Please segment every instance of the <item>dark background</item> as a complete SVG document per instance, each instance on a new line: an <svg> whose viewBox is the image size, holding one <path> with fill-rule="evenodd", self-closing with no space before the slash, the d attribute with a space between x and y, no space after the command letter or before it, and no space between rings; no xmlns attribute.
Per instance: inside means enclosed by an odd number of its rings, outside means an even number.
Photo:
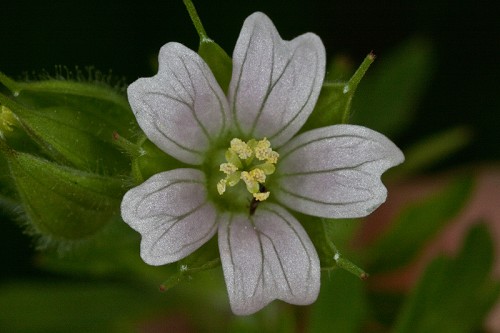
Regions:
<svg viewBox="0 0 500 333"><path fill-rule="evenodd" d="M499 58L500 54L499 13L493 9L495 1L430 1L371 1L299 0L215 1L194 1L207 31L230 55L244 19L254 11L262 11L271 17L283 37L289 39L304 32L313 31L321 37L330 56L340 53L348 54L357 64L372 49L380 59L389 50L408 38L417 35L430 40L436 52L437 70L421 105L414 133L408 133L399 140L402 145L426 134L454 124L468 124L474 127L476 135L475 144L461 157L460 162L498 159L500 152L497 132L500 127L498 95L500 88L497 82L500 72ZM111 69L118 76L125 76L128 82L153 73L152 65L160 46L169 41L178 41L192 48L197 49L197 36L181 0L145 1L55 1L11 1L2 3L2 16L0 20L0 70L9 75L17 76L24 72L45 70L53 71L54 65L78 66L83 67L90 65L105 72Z"/></svg>
<svg viewBox="0 0 500 333"><path fill-rule="evenodd" d="M499 24L500 13L494 11L495 1L380 1L290 0L222 1L194 0L209 37L215 39L230 55L244 19L254 11L262 11L271 17L283 37L288 40L303 32L313 31L321 37L330 56L341 53L349 56L358 64L372 49L380 59L394 47L410 37L419 36L429 39L436 54L436 70L418 110L418 116L410 131L394 140L403 148L426 135L454 125L465 124L471 126L475 135L473 143L453 159L448 161L449 165L497 161L500 157L499 143L500 111L498 78L500 77L499 52L500 41ZM110 69L118 76L124 76L128 83L139 77L152 75L156 56L160 47L168 41L178 41L196 50L198 42L197 35L181 0L145 1L55 1L3 1L1 6L0 29L0 71L15 78L22 76L23 72L53 71L55 65L78 66L82 68L91 65L105 73ZM6 239L1 241L2 267L9 274L30 273L29 265L20 258L29 256L29 241L20 237L17 225L2 223L1 230ZM22 251L18 257L12 255L12 249Z"/></svg>

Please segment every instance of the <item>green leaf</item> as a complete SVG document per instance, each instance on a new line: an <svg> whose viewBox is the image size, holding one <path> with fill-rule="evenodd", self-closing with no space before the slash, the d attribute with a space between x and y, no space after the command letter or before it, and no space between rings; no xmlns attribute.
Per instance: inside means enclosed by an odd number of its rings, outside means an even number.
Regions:
<svg viewBox="0 0 500 333"><path fill-rule="evenodd" d="M500 283L491 281L490 277L493 261L493 242L485 224L475 226L470 230L460 253L455 259L441 257L434 260L428 267L412 294L404 305L393 332L398 333L425 333L429 332L456 333L464 333L477 331L481 327L485 317L497 299L500 294Z"/></svg>
<svg viewBox="0 0 500 333"><path fill-rule="evenodd" d="M355 93L359 83L375 58L373 54L369 54L348 82L324 82L317 102L315 108L302 128L300 132L331 125L345 123L349 120L351 106L351 102Z"/></svg>
<svg viewBox="0 0 500 333"><path fill-rule="evenodd" d="M70 241L79 240L91 236L100 230L109 222L112 217L117 215L122 196L124 192L122 179L107 177L58 165L43 159L24 153L8 151L6 155L11 173L28 220L30 229L43 237L43 241Z"/></svg>
<svg viewBox="0 0 500 333"><path fill-rule="evenodd" d="M363 281L354 277L346 271L340 270L336 270L331 273L323 276L321 284L321 290L318 298L311 308L308 332L312 333L333 332L351 333L360 332L366 316L367 306L363 286Z"/></svg>
<svg viewBox="0 0 500 333"><path fill-rule="evenodd" d="M58 251L45 251L39 254L37 260L37 266L46 271L53 272L60 276L68 276L72 278L87 278L95 281L100 280L126 281L134 284L143 283L150 289L158 290L160 285L166 278L175 274L179 270L176 264L153 266L145 264L140 255L140 235L118 218L110 222L103 232L97 234L89 240L78 244L78 246L62 253Z"/></svg>
<svg viewBox="0 0 500 333"><path fill-rule="evenodd" d="M426 88L431 76L433 57L431 46L428 42L422 39L411 39L396 49L392 54L380 55L380 61L370 74L363 80L363 84L359 87L357 95L353 102L353 114L351 123L365 126L390 136L400 133L409 126L413 118L417 104Z"/></svg>
<svg viewBox="0 0 500 333"><path fill-rule="evenodd" d="M473 181L472 177L466 176L460 176L449 184L441 191L419 201L412 203L402 211L392 224L390 229L375 242L367 251L370 258L370 273L392 270L408 263L420 250L425 243L448 223L452 218L458 214L469 198L473 188Z"/></svg>
<svg viewBox="0 0 500 333"><path fill-rule="evenodd" d="M301 315L300 310L286 304L281 304L277 302L273 302L258 312L250 316L233 316L229 322L228 329L224 332L235 333L292 333L297 332L298 321L297 318Z"/></svg>
<svg viewBox="0 0 500 333"><path fill-rule="evenodd" d="M118 284L64 283L44 283L31 281L5 284L0 286L0 326L3 332L39 333L88 332L136 332L140 320L165 306L165 298L156 293L156 297L150 292Z"/></svg>

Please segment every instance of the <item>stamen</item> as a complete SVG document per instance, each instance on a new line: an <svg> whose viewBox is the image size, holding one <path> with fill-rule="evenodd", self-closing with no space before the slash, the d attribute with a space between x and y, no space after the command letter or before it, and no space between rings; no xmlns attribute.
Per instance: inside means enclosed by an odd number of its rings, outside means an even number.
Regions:
<svg viewBox="0 0 500 333"><path fill-rule="evenodd" d="M247 187L247 190L251 193L257 193L259 190L259 185L257 181L252 176L249 172L244 171L242 172L241 173L241 178L245 183Z"/></svg>
<svg viewBox="0 0 500 333"><path fill-rule="evenodd" d="M260 183L264 183L266 178L266 174L260 169L259 168L255 168L249 172L250 176L258 182Z"/></svg>
<svg viewBox="0 0 500 333"><path fill-rule="evenodd" d="M253 197L258 201L263 201L267 199L269 197L270 193L269 190L268 192L258 193L253 193Z"/></svg>
<svg viewBox="0 0 500 333"><path fill-rule="evenodd" d="M217 188L219 195L222 195L226 190L226 183L227 183L226 179L221 179L217 184Z"/></svg>
<svg viewBox="0 0 500 333"><path fill-rule="evenodd" d="M270 148L270 142L265 138L262 140L258 141L256 146L254 150L255 152L255 156L260 160L266 160L269 153L269 151L273 151Z"/></svg>
<svg viewBox="0 0 500 333"><path fill-rule="evenodd" d="M238 183L241 178L241 172L237 171L232 174L227 176L226 178L227 182L228 185L232 187L233 186L234 186Z"/></svg>
<svg viewBox="0 0 500 333"><path fill-rule="evenodd" d="M252 151L245 142L237 138L235 138L231 140L230 144L231 148L230 149L237 154L240 159L246 159L252 156Z"/></svg>
<svg viewBox="0 0 500 333"><path fill-rule="evenodd" d="M220 171L224 172L224 173L229 175L237 171L238 169L236 166L231 163L222 163L220 166Z"/></svg>
<svg viewBox="0 0 500 333"><path fill-rule="evenodd" d="M264 201L269 197L270 192L266 190L264 186L267 176L274 173L279 154L272 150L270 142L265 138L258 141L252 138L246 142L234 137L230 142L230 148L226 151L225 156L227 162L220 165L219 170L227 175L225 178L220 180L217 185L217 189L220 195L224 193L227 186L235 186L241 179L245 184L247 189L253 196L255 201Z"/></svg>
<svg viewBox="0 0 500 333"><path fill-rule="evenodd" d="M255 167L263 171L266 175L270 175L274 173L275 172L275 168L274 164L268 163L265 163L258 165Z"/></svg>

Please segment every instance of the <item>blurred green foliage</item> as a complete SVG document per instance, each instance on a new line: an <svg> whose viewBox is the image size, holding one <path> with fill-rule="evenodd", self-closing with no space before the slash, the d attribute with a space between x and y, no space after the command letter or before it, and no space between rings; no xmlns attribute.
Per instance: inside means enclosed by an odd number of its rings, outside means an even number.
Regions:
<svg viewBox="0 0 500 333"><path fill-rule="evenodd" d="M18 121L0 148L0 205L12 220L22 220L49 239L80 239L63 255L50 251L36 254L34 264L46 277L0 282L0 332L135 332L158 325L165 329L187 321L187 331L268 332L472 332L481 330L485 316L499 296L499 283L491 280L494 243L486 227L481 224L471 229L458 256L434 258L410 295L403 293L384 294L371 289L369 284L340 268L335 258L339 248L353 256L361 267L366 267L372 276L406 266L465 206L474 188L473 176L462 173L440 191L407 205L391 222L390 227L373 245L354 252L348 245L360 221L312 219L297 214L315 243L324 269L319 299L311 307L294 307L276 301L254 316L234 317L230 312L214 240L178 264L155 267L144 264L139 257L139 236L119 220L119 200L125 190L158 172L182 165L161 152L139 132L122 90L110 86L106 79L75 81L56 78L28 82L14 81L2 74L0 104L17 116ZM433 46L427 39L412 38L378 61L361 81L373 59L370 55L357 72L338 59L331 64L317 107L303 130L347 121L372 128L390 136L400 135L409 129L416 116L414 112L432 77L435 61ZM461 126L425 137L406 150L407 163L389 175L388 180L403 180L428 169L468 144L471 139L469 128ZM222 87L227 87L231 65L229 57L214 41L200 42L199 52L211 67ZM156 291L160 285L168 289L164 295ZM362 271L352 264L351 270L360 275Z"/></svg>
<svg viewBox="0 0 500 333"><path fill-rule="evenodd" d="M425 333L429 332L458 333L472 332L481 327L484 318L497 300L500 293L500 283L491 280L491 272L493 265L493 256L494 244L488 229L485 224L480 224L470 229L460 252L456 258L438 257L429 265L416 287L404 304L393 331L397 333Z"/></svg>

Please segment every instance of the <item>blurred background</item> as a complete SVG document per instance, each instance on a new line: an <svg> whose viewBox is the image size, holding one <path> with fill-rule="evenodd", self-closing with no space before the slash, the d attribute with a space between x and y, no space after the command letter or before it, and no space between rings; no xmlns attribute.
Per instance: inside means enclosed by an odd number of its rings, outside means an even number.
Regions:
<svg viewBox="0 0 500 333"><path fill-rule="evenodd" d="M457 151L405 178L395 177L394 187L410 201L424 197L425 190L415 190L415 184L420 184L423 176L429 184L436 184L436 179L448 179L450 172L465 168L472 169L486 186L496 184L484 196L489 208L500 202L496 185L499 181L497 164L500 159L500 100L498 96L500 92L500 35L499 14L493 1L452 0L438 1L373 1L299 0L211 1L194 1L209 36L231 54L243 21L251 12L262 11L271 18L285 40L306 32L314 32L322 38L328 57L344 63L347 68L355 69L369 52L373 51L377 58L359 88L359 103L354 96L353 123L368 124L387 135L405 151L426 138L450 129L459 128L455 140L467 138ZM155 1L21 1L3 1L0 22L0 71L14 78L36 78L36 74L45 71L53 74L55 65L84 68L89 65L103 72L109 71L129 83L137 78L154 74L157 51L166 42L177 41L197 50L198 37L181 0ZM55 297L82 312L76 303L92 306L91 299L80 300L72 282L76 282L79 288L86 288L89 280L69 277L40 268L32 239L22 234L22 228L4 216L0 221L0 284L18 280L42 281L50 286L55 281L64 283L64 288L47 289L47 297ZM405 96L404 115L399 114L391 100L399 100L399 91L382 97L371 96L370 88L383 81L384 71L394 74L388 63L404 63L405 58L417 65L398 72L398 79L414 85L414 90ZM142 290L138 287L124 294L119 282L109 277L106 285L88 290L88 295L106 288L116 300L130 301L130 295L141 299ZM389 111L372 117L383 117L382 122L365 115L374 99L386 101ZM190 331L189 318L174 314L178 326L168 328L173 332ZM150 289L153 304L171 304L173 300ZM166 323L155 321L142 331L164 332ZM31 292L28 288L23 296L12 296L22 304L23 297L28 305ZM496 209L488 222L500 225ZM380 220L389 220L392 213L379 212ZM79 319L83 323L96 319L93 314ZM388 210L396 211L401 202L390 203ZM235 332L252 326L235 324ZM487 178L476 166L488 167ZM402 121L395 125L386 120L394 117ZM364 230L359 239L369 238L370 232ZM369 331L382 332L383 328L371 327ZM140 304L130 312L143 310ZM207 286L202 284L194 290L203 290ZM296 331L307 331L298 324ZM272 318L272 312L261 317ZM470 214L475 218L481 218L480 214ZM496 248L500 242L493 237ZM146 312L153 317L154 311Z"/></svg>

